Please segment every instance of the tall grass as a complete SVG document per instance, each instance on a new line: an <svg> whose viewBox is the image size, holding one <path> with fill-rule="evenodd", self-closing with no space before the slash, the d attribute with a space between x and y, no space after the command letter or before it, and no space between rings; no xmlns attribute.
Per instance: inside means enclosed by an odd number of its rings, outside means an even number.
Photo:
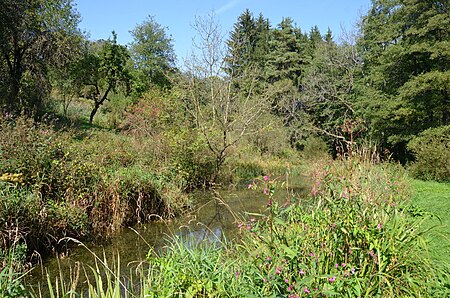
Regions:
<svg viewBox="0 0 450 298"><path fill-rule="evenodd" d="M344 161L326 161L316 164L311 173L312 187L309 195L305 197L288 196L283 200L277 200L275 194L282 187L278 181L267 176L248 185L256 195L267 197L267 213L253 216L261 218L244 220L238 225L241 231L242 239L235 242L209 242L193 244L181 238L173 238L165 249L157 252L151 250L148 255L147 268L134 284L124 283L119 270L103 266L94 267L95 272L105 271L103 275L99 273L84 286L89 297L153 297L368 297L439 297L443 292L442 273L431 261L421 225L424 218L412 216L409 201L409 187L404 172L399 166L391 164L376 164L355 157Z"/></svg>

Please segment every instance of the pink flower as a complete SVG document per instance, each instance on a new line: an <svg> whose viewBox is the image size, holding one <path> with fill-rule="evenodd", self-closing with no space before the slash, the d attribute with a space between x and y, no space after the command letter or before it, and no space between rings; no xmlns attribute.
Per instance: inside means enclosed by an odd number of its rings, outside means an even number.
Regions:
<svg viewBox="0 0 450 298"><path fill-rule="evenodd" d="M288 288L289 293L291 290L292 292L293 286L293 285L290 285Z"/></svg>
<svg viewBox="0 0 450 298"><path fill-rule="evenodd" d="M300 275L304 275L305 273L302 269L297 273Z"/></svg>
<svg viewBox="0 0 450 298"><path fill-rule="evenodd" d="M269 193L267 189L268 188L264 188L263 193L264 191L264 194L268 195Z"/></svg>
<svg viewBox="0 0 450 298"><path fill-rule="evenodd" d="M281 274L282 272L282 270L281 269L277 267L276 270L276 274Z"/></svg>
<svg viewBox="0 0 450 298"><path fill-rule="evenodd" d="M336 270L339 266L339 264L336 263L335 266Z"/></svg>
<svg viewBox="0 0 450 298"><path fill-rule="evenodd" d="M235 272L235 277L238 278L239 276L239 272Z"/></svg>
<svg viewBox="0 0 450 298"><path fill-rule="evenodd" d="M266 181L268 181L268 176L263 176L263 180Z"/></svg>
<svg viewBox="0 0 450 298"><path fill-rule="evenodd" d="M267 261L271 261L271 257L269 255L266 259Z"/></svg>
<svg viewBox="0 0 450 298"><path fill-rule="evenodd" d="M310 253L309 254L310 257L314 257L316 255L312 252Z"/></svg>
<svg viewBox="0 0 450 298"><path fill-rule="evenodd" d="M310 294L310 292L308 288L304 288L303 292L308 293L306 294Z"/></svg>
<svg viewBox="0 0 450 298"><path fill-rule="evenodd" d="M354 274L355 274L355 268L353 266L351 269L351 273Z"/></svg>
<svg viewBox="0 0 450 298"><path fill-rule="evenodd" d="M247 188L250 189L253 187L253 184L248 184Z"/></svg>
<svg viewBox="0 0 450 298"><path fill-rule="evenodd" d="M265 282L266 284L267 280L264 276L263 281L264 284Z"/></svg>
<svg viewBox="0 0 450 298"><path fill-rule="evenodd" d="M330 283L331 282L334 282L336 279L336 277L334 276L328 279Z"/></svg>
<svg viewBox="0 0 450 298"><path fill-rule="evenodd" d="M286 277L285 282L288 283L289 283L289 281Z"/></svg>
<svg viewBox="0 0 450 298"><path fill-rule="evenodd" d="M381 229L382 227L381 223L380 222L377 226L377 229Z"/></svg>

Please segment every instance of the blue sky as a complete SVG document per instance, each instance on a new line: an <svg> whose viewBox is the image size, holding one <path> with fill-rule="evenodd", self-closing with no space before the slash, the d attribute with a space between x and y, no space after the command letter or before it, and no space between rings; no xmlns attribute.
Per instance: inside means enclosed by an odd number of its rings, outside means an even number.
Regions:
<svg viewBox="0 0 450 298"><path fill-rule="evenodd" d="M225 33L230 31L240 14L247 8L256 16L261 13L270 20L272 26L279 24L283 17L291 17L303 32L309 31L312 26L317 25L323 34L330 26L336 38L340 35L342 26L349 31L360 16L366 12L370 4L371 0L157 0L129 0L125 1L113 0L74 0L76 8L81 15L82 20L79 27L89 33L91 39L107 39L113 30L117 31L119 43L124 44L131 42L131 37L129 33L137 24L141 23L149 16L154 16L158 23L167 28L167 32L173 39L174 48L179 62L190 53L192 39L196 33L190 28L196 15L200 17L214 11Z"/></svg>

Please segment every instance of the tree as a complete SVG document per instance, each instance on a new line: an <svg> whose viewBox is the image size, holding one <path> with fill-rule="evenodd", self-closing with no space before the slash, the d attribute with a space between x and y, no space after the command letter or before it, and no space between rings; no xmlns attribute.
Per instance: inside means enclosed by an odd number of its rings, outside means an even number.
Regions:
<svg viewBox="0 0 450 298"><path fill-rule="evenodd" d="M362 36L359 43L364 60L364 76L360 86L360 112L369 120L373 136L394 152L395 156L403 161L407 158L406 144L415 135L426 129L448 124L450 117L449 111L450 73L450 33L449 29L450 25L449 0L426 1L414 0L376 0L367 14L362 20L361 27Z"/></svg>
<svg viewBox="0 0 450 298"><path fill-rule="evenodd" d="M304 68L301 99L302 103L302 109L301 113L305 113L308 120L306 128L315 133L326 135L332 144L336 144L336 142L344 142L350 145L354 140L352 134L349 140L342 129L348 121L357 121L355 113L354 103L355 91L355 80L359 73L361 65L361 60L358 55L355 45L348 42L343 42L339 45L335 43L329 38L324 41L316 41L314 48L313 57L308 65ZM326 35L331 37L331 32Z"/></svg>
<svg viewBox="0 0 450 298"><path fill-rule="evenodd" d="M77 27L79 20L79 16L73 7L71 0L52 0L48 1L38 0L23 1L15 0L1 0L0 5L0 68L2 84L0 99L0 104L3 109L12 112L18 112L22 110L30 112L38 111L41 107L44 99L50 90L48 71L51 67L61 67L71 58L73 51L77 51L80 35Z"/></svg>
<svg viewBox="0 0 450 298"><path fill-rule="evenodd" d="M111 92L116 92L118 87L123 86L129 89L129 75L127 71L126 66L129 55L126 47L117 43L117 35L113 32L113 38L105 41L100 41L87 44L82 58L76 64L73 69L74 84L80 91L80 96L93 100L94 105L89 118L89 123L92 124L93 119L101 105L107 100Z"/></svg>
<svg viewBox="0 0 450 298"><path fill-rule="evenodd" d="M227 68L227 72L239 75L254 62L253 56L255 47L257 34L255 21L251 12L247 9L238 17L238 21L234 25L233 31L230 34L230 36L226 43L228 47Z"/></svg>
<svg viewBox="0 0 450 298"><path fill-rule="evenodd" d="M246 69L241 76L236 76L232 71L229 75L224 71L226 63L223 39L220 28L212 15L207 19L196 19L194 26L200 39L195 41L196 51L186 66L187 72L183 88L185 92L184 96L187 110L190 114L196 128L203 137L215 160L215 170L210 182L215 182L222 166L225 162L231 148L235 146L244 136L255 133L257 129L254 125L267 109L264 95L256 95L254 89L258 76L252 68ZM235 89L236 83L245 76L249 86L243 90Z"/></svg>
<svg viewBox="0 0 450 298"><path fill-rule="evenodd" d="M166 34L166 29L156 22L154 18L149 16L144 22L138 25L130 32L133 37L133 41L130 48L131 56L133 60L135 69L140 73L144 84L144 88L148 87L149 83L161 86L165 86L169 84L167 73L171 72L175 67L175 60L176 60L171 37Z"/></svg>
<svg viewBox="0 0 450 298"><path fill-rule="evenodd" d="M290 79L296 87L300 87L300 80L302 65L305 63L304 58L304 52L306 41L306 37L301 32L299 28L295 27L292 18L284 18L277 28L271 31L271 38L269 44L269 48L270 50L267 56L266 70L265 68L267 82L273 83L279 80Z"/></svg>

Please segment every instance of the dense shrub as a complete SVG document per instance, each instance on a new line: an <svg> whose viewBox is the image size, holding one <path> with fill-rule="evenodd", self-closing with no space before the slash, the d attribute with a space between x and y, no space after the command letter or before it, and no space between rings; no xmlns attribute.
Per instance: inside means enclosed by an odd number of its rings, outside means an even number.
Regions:
<svg viewBox="0 0 450 298"><path fill-rule="evenodd" d="M428 129L412 139L408 144L408 149L412 151L415 157L415 162L410 167L411 172L416 178L427 180L446 181L450 181L450 125L449 125L436 128Z"/></svg>
<svg viewBox="0 0 450 298"><path fill-rule="evenodd" d="M3 119L0 123L0 214L0 248L6 250L18 241L26 246L29 253L35 250L42 252L55 247L61 238L66 236L81 238L88 236L107 237L124 226L147 221L158 216L174 216L186 203L186 197L182 192L182 185L170 182L170 170L156 174L160 168L153 168L152 158L138 152L130 143L130 137L95 131L89 136L82 136L82 143L74 138L79 136L68 132L57 132L49 125L19 117L15 119Z"/></svg>

